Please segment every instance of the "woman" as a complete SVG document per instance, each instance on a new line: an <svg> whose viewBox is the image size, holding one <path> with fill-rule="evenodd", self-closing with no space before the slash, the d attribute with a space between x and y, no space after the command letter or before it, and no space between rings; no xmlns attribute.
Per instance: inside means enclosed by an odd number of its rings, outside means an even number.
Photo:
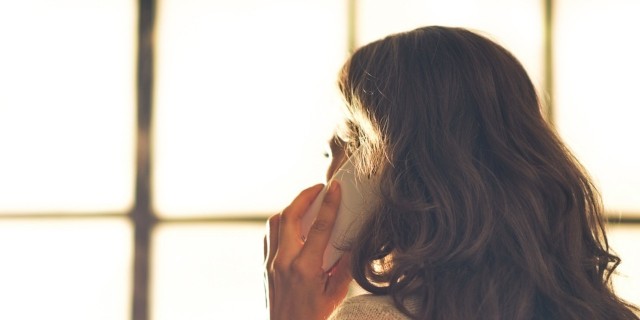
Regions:
<svg viewBox="0 0 640 320"><path fill-rule="evenodd" d="M344 66L339 81L349 115L332 143L333 159L328 176L357 148L361 173L380 177L380 204L369 215L362 230L348 246L348 252L329 273L320 268L340 199L339 182L331 185L314 226L304 243L300 240L300 219L321 188L316 186L302 192L282 213L269 219L269 239L266 262L271 319L526 319L638 319L638 309L622 301L612 292L610 276L621 260L610 252L605 234L602 209L598 193L585 172L542 117L534 87L520 63L504 48L481 36L460 28L426 27L382 39L358 49ZM372 295L357 296L341 303L351 277Z"/></svg>

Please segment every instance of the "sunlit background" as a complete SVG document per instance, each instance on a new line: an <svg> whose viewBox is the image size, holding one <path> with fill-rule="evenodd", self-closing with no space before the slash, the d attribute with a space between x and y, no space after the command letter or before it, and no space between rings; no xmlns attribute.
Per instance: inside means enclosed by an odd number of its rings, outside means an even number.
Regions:
<svg viewBox="0 0 640 320"><path fill-rule="evenodd" d="M340 101L335 81L339 69L351 49L391 33L433 24L469 27L500 42L524 63L546 104L549 119L600 186L609 218L610 243L623 260L614 284L619 295L640 305L640 124L640 101L636 96L640 83L640 43L635 40L640 29L640 1L630 0L419 0L391 1L369 0L56 0L0 0L0 319L263 319L262 242L265 218L283 208L300 189L323 180L327 160L321 155L339 116ZM155 68L139 68L139 56ZM141 90L141 83L153 83L153 91ZM144 23L141 12L155 18ZM140 49L146 45L152 54Z"/></svg>

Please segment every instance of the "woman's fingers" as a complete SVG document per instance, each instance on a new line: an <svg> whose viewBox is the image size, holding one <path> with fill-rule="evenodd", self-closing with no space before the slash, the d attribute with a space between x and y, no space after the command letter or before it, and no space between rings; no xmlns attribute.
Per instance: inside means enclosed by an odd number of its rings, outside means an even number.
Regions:
<svg viewBox="0 0 640 320"><path fill-rule="evenodd" d="M322 189L322 185L317 185L302 192L281 214L271 217L268 222L268 234L265 238L266 276L267 283L264 288L269 292L265 295L271 319L325 319L346 294L350 279L348 258L343 258L329 274L322 270L322 261L325 249L329 241L340 204L340 188L338 182L332 182L325 195L320 209L304 243L301 238L302 218Z"/></svg>
<svg viewBox="0 0 640 320"><path fill-rule="evenodd" d="M326 293L331 296L337 296L344 297L347 293L349 284L352 279L351 272L351 256L348 252L343 254L338 263L334 266L330 272L330 276L326 288Z"/></svg>
<svg viewBox="0 0 640 320"><path fill-rule="evenodd" d="M329 242L340 204L341 197L340 190L340 184L336 181L332 181L325 195L322 205L318 214L308 233L307 239L301 252L299 258L313 266L321 266L324 252Z"/></svg>
<svg viewBox="0 0 640 320"><path fill-rule="evenodd" d="M301 192L294 200L280 215L279 221L278 258L278 262L287 265L299 254L300 249L303 245L301 237L301 223L302 217L323 187L321 183Z"/></svg>

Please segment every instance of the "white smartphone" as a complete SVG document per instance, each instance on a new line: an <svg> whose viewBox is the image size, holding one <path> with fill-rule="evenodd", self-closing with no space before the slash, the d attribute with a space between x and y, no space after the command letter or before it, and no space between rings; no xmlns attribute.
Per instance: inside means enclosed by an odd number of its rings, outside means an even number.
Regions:
<svg viewBox="0 0 640 320"><path fill-rule="evenodd" d="M358 175L354 165L354 160L358 154L359 150L356 150L344 164L335 172L333 176L324 188L318 195L303 217L301 229L303 240L305 240L322 204L327 188L332 180L336 180L340 183L341 189L341 202L331 237L324 254L322 268L326 271L330 270L343 254L342 248L352 240L360 230L366 216L374 207L377 203L377 184L374 177L365 177Z"/></svg>

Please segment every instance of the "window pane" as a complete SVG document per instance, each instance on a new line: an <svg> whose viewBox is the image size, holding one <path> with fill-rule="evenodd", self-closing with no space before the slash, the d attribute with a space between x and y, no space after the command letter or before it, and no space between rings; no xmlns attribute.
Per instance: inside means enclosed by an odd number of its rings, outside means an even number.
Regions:
<svg viewBox="0 0 640 320"><path fill-rule="evenodd" d="M619 212L640 216L640 150L638 141L640 137L640 100L636 97L640 83L640 47L635 39L640 28L640 2L632 0L597 0L591 1L563 0L556 2L557 19L556 52L556 118L559 131L578 157L591 173L600 187L606 208L615 214Z"/></svg>
<svg viewBox="0 0 640 320"><path fill-rule="evenodd" d="M359 0L358 5L358 43L364 44L396 32L402 32L429 25L442 25L468 28L481 33L497 41L513 53L525 67L533 81L540 87L542 79L543 26L542 9L543 1L535 0L512 1L508 0L449 0L445 1L437 0L426 0L391 1L385 2L374 0ZM393 19L388 17L402 17Z"/></svg>
<svg viewBox="0 0 640 320"><path fill-rule="evenodd" d="M162 225L155 231L154 238L152 285L152 303L151 307L153 320L174 319L261 319L265 317L265 306L263 280L263 238L265 229L264 224L226 224L222 225Z"/></svg>
<svg viewBox="0 0 640 320"><path fill-rule="evenodd" d="M345 13L343 0L298 1L294 0L236 0L207 2L192 0L163 0L159 2L158 59L158 78L156 91L154 191L155 206L162 215L201 215L214 213L254 213L280 210L303 188L323 180L327 162L322 156L327 141L334 128L340 102L337 93L336 77L346 55Z"/></svg>
<svg viewBox="0 0 640 320"><path fill-rule="evenodd" d="M610 245L622 260L620 265L617 270L618 274L613 277L613 283L617 294L624 299L638 306L640 306L640 277L640 257L638 247L640 243L640 225L610 225L608 231L608 238Z"/></svg>
<svg viewBox="0 0 640 320"><path fill-rule="evenodd" d="M11 213L41 211L76 212L121 211L129 206L132 200L133 162L134 91L135 29L135 3L129 0L71 0L59 1L37 0L1 1L0 4L0 103L0 212Z"/></svg>
<svg viewBox="0 0 640 320"><path fill-rule="evenodd" d="M57 319L80 320L93 319L100 320L129 319L130 299L132 231L128 223L123 220L101 220L0 220L0 299L2 306L0 310L0 319Z"/></svg>

